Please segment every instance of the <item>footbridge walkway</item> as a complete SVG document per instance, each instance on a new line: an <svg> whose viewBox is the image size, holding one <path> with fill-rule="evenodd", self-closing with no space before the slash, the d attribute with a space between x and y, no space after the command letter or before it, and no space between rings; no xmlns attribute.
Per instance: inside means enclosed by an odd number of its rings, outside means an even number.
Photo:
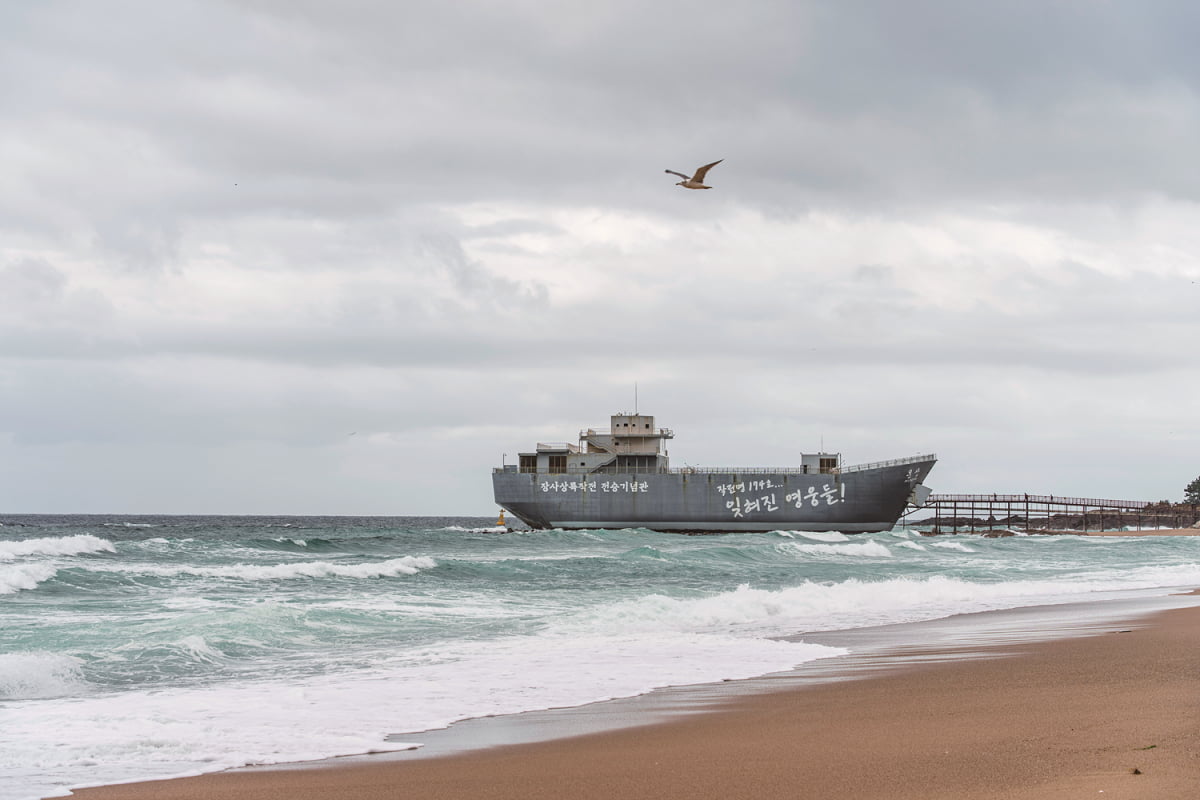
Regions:
<svg viewBox="0 0 1200 800"><path fill-rule="evenodd" d="M934 533L968 531L1008 530L1085 532L1106 530L1156 528L1184 528L1195 524L1200 517L1197 505L1172 505L1145 501L1103 499L1027 494L931 494L924 505L909 509L904 518L907 525L932 525Z"/></svg>

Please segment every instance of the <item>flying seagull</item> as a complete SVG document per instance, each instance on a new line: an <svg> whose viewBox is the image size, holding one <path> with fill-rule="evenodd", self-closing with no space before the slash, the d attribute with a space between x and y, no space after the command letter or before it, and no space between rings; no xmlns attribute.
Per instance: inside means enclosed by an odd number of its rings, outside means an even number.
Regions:
<svg viewBox="0 0 1200 800"><path fill-rule="evenodd" d="M698 168L693 176L690 177L682 173L667 169L665 172L670 174L677 175L685 180L676 183L676 185L691 189L708 189L713 188L703 184L707 173L710 169L723 161L722 159Z"/></svg>

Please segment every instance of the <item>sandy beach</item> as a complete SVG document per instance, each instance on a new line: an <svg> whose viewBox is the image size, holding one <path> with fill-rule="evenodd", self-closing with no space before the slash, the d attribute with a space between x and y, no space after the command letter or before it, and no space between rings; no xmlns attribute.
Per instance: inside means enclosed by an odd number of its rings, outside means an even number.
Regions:
<svg viewBox="0 0 1200 800"><path fill-rule="evenodd" d="M269 800L423 798L503 799L648 797L729 800L739 798L1056 798L1182 798L1194 796L1200 781L1200 607L1158 612L1114 631L1087 637L997 648L989 657L943 661L915 660L911 665L871 677L761 694L733 694L714 710L645 726L532 744L506 746L434 758L328 763L317 768L241 770L191 778L104 787L76 792L82 800Z"/></svg>

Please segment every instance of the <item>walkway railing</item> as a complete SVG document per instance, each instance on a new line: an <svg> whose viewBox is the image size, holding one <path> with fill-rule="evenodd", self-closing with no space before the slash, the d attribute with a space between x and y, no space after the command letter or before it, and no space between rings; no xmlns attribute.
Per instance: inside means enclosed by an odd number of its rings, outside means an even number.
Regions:
<svg viewBox="0 0 1200 800"><path fill-rule="evenodd" d="M935 533L964 529L969 531L1018 530L1086 532L1090 530L1118 530L1124 528L1187 527L1195 524L1200 516L1199 506L1164 506L1151 501L1087 498L1068 496L1021 494L931 494L923 506L907 511L907 518L931 514L923 519L910 519L909 525L931 525Z"/></svg>
<svg viewBox="0 0 1200 800"><path fill-rule="evenodd" d="M1098 509L1138 510L1154 504L1150 501L1100 499L1048 495L1012 494L931 494L926 507L943 504L1003 504L1016 503L1047 504L1069 506L1079 506Z"/></svg>

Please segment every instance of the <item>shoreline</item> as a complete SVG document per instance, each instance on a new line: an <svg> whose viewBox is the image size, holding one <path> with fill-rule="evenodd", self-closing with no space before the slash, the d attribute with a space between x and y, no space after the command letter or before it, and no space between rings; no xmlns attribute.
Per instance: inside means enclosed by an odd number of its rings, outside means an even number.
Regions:
<svg viewBox="0 0 1200 800"><path fill-rule="evenodd" d="M1131 531L1103 531L1075 532L1076 535L1099 536L1131 536L1138 537L1161 536L1200 536L1200 529L1193 527L1191 528L1154 530L1146 529Z"/></svg>
<svg viewBox="0 0 1200 800"><path fill-rule="evenodd" d="M1200 536L1200 528L1153 529L1089 531L1064 529L1035 529L1028 531L1004 528L987 528L982 526L977 528L935 532L927 532L914 528L907 529L924 536L937 537L952 537L957 535L996 536L1053 536L1108 537L1159 537Z"/></svg>
<svg viewBox="0 0 1200 800"><path fill-rule="evenodd" d="M387 797L608 798L611 794L702 797L1068 797L1077 783L1089 796L1106 787L1135 789L1144 796L1174 796L1171 782L1200 776L1200 663L1200 601L1161 597L992 612L884 628L804 635L805 641L851 647L854 654L747 681L660 690L642 696L576 708L466 721L448 729L396 737L426 741L422 750L240 769L197 776L75 790L72 796L92 800L338 797L365 800ZM989 774L1004 774L999 783L978 782L956 766L949 781L944 757L953 754ZM1121 742L1137 731L1178 743L1137 752ZM951 730L974 745L933 752L929 747ZM1033 692L1039 702L1006 703L1004 698ZM1116 680L1122 685L1119 696L1104 688ZM989 619L992 631L980 631L980 616ZM1046 749L1030 749L1030 741L1043 741ZM1116 614L1110 603L1130 603Z"/></svg>

